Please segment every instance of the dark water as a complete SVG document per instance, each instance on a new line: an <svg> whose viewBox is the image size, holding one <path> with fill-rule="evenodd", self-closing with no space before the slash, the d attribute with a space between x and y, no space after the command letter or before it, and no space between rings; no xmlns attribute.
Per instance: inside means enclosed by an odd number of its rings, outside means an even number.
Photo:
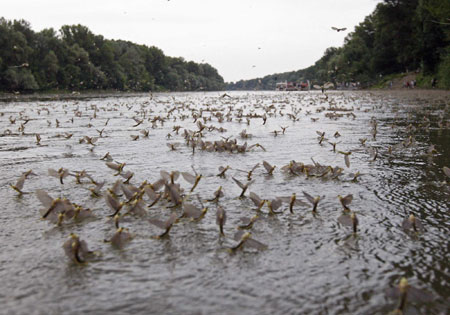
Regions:
<svg viewBox="0 0 450 315"><path fill-rule="evenodd" d="M232 98L221 98L219 93L167 94L92 99L1 103L0 142L0 192L2 196L0 258L0 303L4 314L155 313L214 314L385 314L397 307L398 301L385 298L385 289L397 285L402 276L411 284L432 294L435 301L428 303L408 302L407 314L447 314L450 300L449 239L449 179L443 173L442 166L450 166L450 94L328 93L328 99L317 93L251 93L230 93ZM80 186L73 177L66 178L62 186L57 178L48 176L48 168L68 168L71 172L85 170L98 181L107 181L102 193L117 179L101 159L107 151L118 162L126 162L125 169L136 173L130 182L138 186L143 180L156 181L161 170L192 172L191 166L204 176L189 199L198 206L196 195L208 200L221 185L225 195L219 203L227 213L226 238L220 238L215 218L216 204L208 202L209 210L204 219L198 222L183 220L173 226L169 238L159 240L150 237L162 232L146 220L151 217L166 219L173 212L182 213L164 200L148 210L146 216L125 216L121 223L136 236L121 251L102 241L115 233L114 222L106 216L112 213L102 198L92 198L88 188L92 187L85 178ZM256 169L249 190L267 199L290 196L294 192L303 200L303 190L314 196L325 195L314 216L310 206L294 206L294 214L289 213L287 204L282 205L283 215L267 215L267 205L251 231L252 237L269 246L264 252L247 249L231 254L225 249L237 244L232 238L241 217L255 215L255 205L247 198L239 199L240 189L230 177L246 182L246 171L264 160L276 166L273 176L266 175L262 166ZM221 140L221 136L236 138L238 143L261 144L266 150L256 147L245 153L194 151L186 146L182 135L185 129L199 130L191 115L202 110L202 117L214 116L205 125L226 128L224 132L213 130L203 132L204 140ZM97 218L81 223L64 222L60 227L41 219L39 212L42 206L35 194L36 189L44 189L53 197L65 197L92 210ZM312 165L312 159L320 164L343 167L343 174L337 179L288 175L280 169L292 160ZM65 256L62 246L72 231L102 255L85 265L74 264ZM359 219L358 233L354 236L350 228L337 223L342 210L337 195L354 194L350 207ZM427 231L418 235L404 233L401 224L411 211L420 219ZM23 191L32 193L20 196L7 184L14 184L21 174L31 168L36 175L25 180ZM345 166L343 154L335 153L325 139L320 146L316 131L324 132L329 142L338 142L336 150L351 151L349 168ZM85 136L94 137L104 128L103 134L94 147L78 141ZM217 177L218 166L231 166L225 179ZM229 114L233 121L218 122L217 113ZM369 147L378 148L378 157L372 162ZM171 109L170 117L152 126L153 117L166 117ZM180 177L177 181L188 191L192 185ZM239 134L245 128L252 138L241 139ZM144 118L143 123L135 128L133 117ZM166 146L167 142L180 144L174 152ZM350 174L357 171L364 174L354 182ZM18 129L25 118L30 118L22 133ZM372 137L373 121L377 122L377 135ZM138 132L143 129L150 130L148 139ZM438 153L426 154L432 143ZM178 136L172 129L178 125L182 126ZM41 136L40 146L36 144L36 132ZM287 115L297 113L298 122ZM265 125L261 117L265 112L268 118ZM74 133L70 140L60 135ZM342 109L338 111L326 110L331 106ZM283 136L280 126L288 127ZM133 142L130 135L141 135ZM328 117L332 112L341 117ZM342 136L333 138L337 130ZM367 139L363 146L358 139Z"/></svg>

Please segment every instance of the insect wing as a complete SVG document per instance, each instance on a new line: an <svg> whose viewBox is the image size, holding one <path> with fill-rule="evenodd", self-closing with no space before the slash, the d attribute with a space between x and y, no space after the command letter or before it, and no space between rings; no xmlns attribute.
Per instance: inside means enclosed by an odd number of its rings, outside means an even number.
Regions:
<svg viewBox="0 0 450 315"><path fill-rule="evenodd" d="M53 201L53 198L50 197L46 191L39 189L35 191L37 192L36 193L37 197L43 205L43 206L47 208L50 207Z"/></svg>

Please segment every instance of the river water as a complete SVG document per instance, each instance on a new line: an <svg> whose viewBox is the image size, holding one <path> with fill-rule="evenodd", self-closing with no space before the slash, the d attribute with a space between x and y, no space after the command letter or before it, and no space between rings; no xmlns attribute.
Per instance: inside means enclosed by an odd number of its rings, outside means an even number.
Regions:
<svg viewBox="0 0 450 315"><path fill-rule="evenodd" d="M397 307L399 300L386 298L386 290L397 285L404 276L410 284L433 295L433 302L423 303L408 299L407 314L447 314L450 301L449 222L450 179L443 173L443 166L450 167L450 92L403 92L331 92L324 94L313 92L229 92L230 97L221 97L222 93L170 93L57 100L0 103L0 193L2 197L0 257L0 301L2 314L96 314L119 313L149 314L385 314ZM201 221L181 220L174 225L168 238L154 239L162 230L148 222L149 218L167 219L171 213L181 214L181 209L164 200L145 210L145 215L125 215L119 223L135 236L120 250L103 241L111 238L116 229L104 197L118 176L100 159L108 152L116 162L126 163L124 170L135 173L130 182L138 187L143 181L156 182L161 170L193 173L192 167L203 177L187 201L200 207L198 199L212 199L215 191L222 185L224 194L218 203L203 201L210 209ZM305 203L304 191L313 196L323 196L314 215L311 205L295 205L291 215L285 202L280 209L283 214L269 215L266 204L250 232L253 238L267 245L265 251L246 247L231 254L227 249L238 244L232 237L242 217L251 217L258 212L248 196L252 191L265 200L294 194ZM52 198L63 197L92 210L95 218L79 222L65 221L59 226L41 218L39 211L43 207L34 192L43 188ZM185 145L184 130L199 131L194 115L207 126L202 132L203 141L219 141L229 137L239 143L260 144L243 153L193 149ZM336 178L290 173L281 169L292 161L313 164L312 158L318 164L342 167L342 174ZM77 264L66 256L61 246L75 232L97 254L85 264ZM97 182L106 181L99 198L93 197L88 189L94 186L85 177L79 185L71 175L61 184L59 179L48 175L48 170L62 167L72 172L86 170ZM350 207L356 214L359 223L357 233L339 223L342 208L337 196L354 195ZM231 177L246 183L247 171L264 160L277 167L269 176L262 165L254 170L251 184L244 198L238 198L241 190ZM426 229L421 233L405 233L401 222L413 212ZM25 180L22 197L10 187L24 172L31 169L35 172ZM220 236L216 220L218 205L226 211L225 237ZM187 193L192 185L180 176L177 181ZM225 178L218 177L218 166L230 166ZM85 137L99 137L94 146L79 140ZM349 152L350 167L345 166L343 154L337 151ZM326 132L321 144L317 131ZM250 136L244 139L239 134L245 129ZM353 181L353 176L358 170L362 175ZM335 153L329 142L337 142ZM175 151L168 147L167 143L175 144ZM139 132L149 130L148 138ZM177 135L173 126L181 126ZM379 152L373 160L374 147ZM37 145L36 133L42 138ZM429 152L432 144L437 152ZM151 202L144 196L145 206Z"/></svg>

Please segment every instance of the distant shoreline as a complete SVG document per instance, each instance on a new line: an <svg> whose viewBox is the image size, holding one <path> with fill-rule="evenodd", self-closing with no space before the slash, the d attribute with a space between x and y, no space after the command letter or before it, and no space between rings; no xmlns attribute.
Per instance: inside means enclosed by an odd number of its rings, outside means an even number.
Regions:
<svg viewBox="0 0 450 315"><path fill-rule="evenodd" d="M94 98L123 97L139 97L146 96L151 97L152 93L148 92L132 92L110 91L86 91L84 92L63 92L59 93L49 92L23 94L5 93L0 93L0 103L13 102L49 101L62 100L74 100ZM450 90L414 88L415 89L397 88L385 88L381 89L344 90L329 90L328 92L336 93L349 92L355 93L362 92L370 93L397 94L404 94L404 96L418 95L427 96L431 96L446 95L450 97ZM230 93L237 92L277 92L274 90L231 90ZM168 91L164 92L155 92L153 95L175 93L196 93L199 91L175 91L173 92ZM280 93L306 93L310 91L280 91ZM225 91L206 91L209 93L222 93ZM320 90L310 90L316 92L320 92Z"/></svg>
<svg viewBox="0 0 450 315"><path fill-rule="evenodd" d="M141 95L146 94L146 92L136 93L138 92L131 92L109 91L97 91L75 92L62 91L62 92L51 92L38 92L18 94L4 92L0 93L0 102L28 101L62 100L74 99L97 98L102 98L116 96L127 97L131 97L135 95ZM147 92L149 95L151 94Z"/></svg>

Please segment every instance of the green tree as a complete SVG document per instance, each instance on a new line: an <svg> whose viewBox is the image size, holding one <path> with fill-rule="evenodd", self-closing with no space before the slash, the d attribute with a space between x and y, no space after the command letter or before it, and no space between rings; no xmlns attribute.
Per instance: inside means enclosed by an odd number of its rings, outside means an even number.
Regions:
<svg viewBox="0 0 450 315"><path fill-rule="evenodd" d="M30 27L29 23L23 20L15 21L9 21L0 17L0 86L0 90L11 91L15 90L80 89L113 89L138 91L161 90L195 90L200 88L213 89L222 89L224 84L223 79L214 68L208 65L200 65L191 61L187 62L181 57L176 58L167 56L158 48L153 46L149 47L119 40L108 40L99 35L93 34L87 27L80 25L64 25L59 31L59 35L51 28L35 33Z"/></svg>

